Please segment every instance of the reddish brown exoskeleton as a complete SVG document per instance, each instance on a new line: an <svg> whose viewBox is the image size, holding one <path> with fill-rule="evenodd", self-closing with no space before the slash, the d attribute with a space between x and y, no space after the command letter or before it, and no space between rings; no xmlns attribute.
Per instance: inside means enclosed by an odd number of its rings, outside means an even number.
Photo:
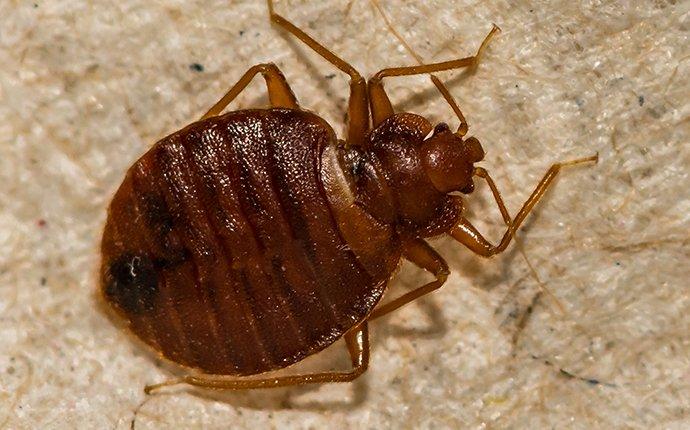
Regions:
<svg viewBox="0 0 690 430"><path fill-rule="evenodd" d="M351 381L366 371L369 358L368 323L442 286L450 272L446 263L424 239L447 233L477 254L488 257L505 250L522 222L563 166L595 161L597 156L553 165L515 217L511 219L487 170L475 166L485 155L477 138L466 138L467 124L456 103L437 78L432 79L461 120L456 132L411 113L395 113L381 83L387 77L422 74L475 66L497 27L488 34L475 56L439 63L382 70L366 81L355 69L275 12L269 0L270 19L351 77L347 140L339 140L330 126L319 116L301 109L283 76L274 64L262 64L252 67L202 119L159 141L131 167L111 203L102 242L101 291L106 303L125 321L133 333L168 360L200 372L145 388L147 392L176 382L221 389L265 388L298 384ZM474 176L487 180L508 228L498 246L490 243L463 216L462 199L454 193L472 193ZM287 367L329 346L343 336L352 358L353 370L290 376L250 378L245 377ZM433 274L437 279L383 305L378 304L402 257ZM271 108L221 113L258 73L265 77Z"/></svg>

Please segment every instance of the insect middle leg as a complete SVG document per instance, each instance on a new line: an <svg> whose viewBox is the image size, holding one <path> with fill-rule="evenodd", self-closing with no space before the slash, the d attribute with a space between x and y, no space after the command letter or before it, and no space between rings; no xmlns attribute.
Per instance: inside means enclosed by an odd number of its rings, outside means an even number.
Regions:
<svg viewBox="0 0 690 430"><path fill-rule="evenodd" d="M367 370L369 361L369 338L367 322L363 322L344 336L353 367L351 371L345 372L324 372L300 375L255 379L232 379L219 375L190 375L156 384L146 386L144 390L148 394L163 387L180 384L186 384L204 388L226 390L236 390L266 388L274 388L288 386L310 384L338 382L349 382L360 376Z"/></svg>
<svg viewBox="0 0 690 430"><path fill-rule="evenodd" d="M371 314L368 320L373 320L389 313L412 301L441 287L445 282L449 274L449 269L445 261L428 243L421 239L415 239L405 244L403 256L417 266L433 274L437 279L413 290L383 305L376 308Z"/></svg>
<svg viewBox="0 0 690 430"><path fill-rule="evenodd" d="M477 66L484 50L493 36L500 30L495 24L492 29L485 38L474 56L443 62L414 66L391 68L384 69L375 74L368 82L368 88L370 107L373 120L373 127L377 126L386 119L394 114L393 108L389 98L385 91L382 81L384 77L405 76L418 75L468 67L474 70ZM463 136L467 129L467 125L465 119L457 105L450 94L440 81L436 77L432 75L432 79L437 87L441 92L444 98L453 108L461 122L461 129Z"/></svg>
<svg viewBox="0 0 690 430"><path fill-rule="evenodd" d="M485 257L489 257L504 251L514 237L517 230L530 212L543 196L550 186L562 168L592 162L597 162L598 154L590 157L555 164L551 166L530 196L523 205L515 218L511 220L495 185L486 171L480 168L475 170L475 175L485 178L491 187L493 194L508 227L499 245L492 245L464 216L448 233L455 239L477 254Z"/></svg>
<svg viewBox="0 0 690 430"><path fill-rule="evenodd" d="M369 129L369 117L366 82L359 72L352 66L346 62L312 38L303 31L282 16L275 13L272 0L267 0L268 7L271 21L292 34L333 65L350 76L350 94L348 112L348 131L347 142L352 145L360 146L364 144L366 134Z"/></svg>
<svg viewBox="0 0 690 430"><path fill-rule="evenodd" d="M238 81L201 119L218 115L240 94L257 74L261 73L266 83L270 102L272 107L297 108L298 104L295 96L282 73L276 65L272 63L254 65Z"/></svg>

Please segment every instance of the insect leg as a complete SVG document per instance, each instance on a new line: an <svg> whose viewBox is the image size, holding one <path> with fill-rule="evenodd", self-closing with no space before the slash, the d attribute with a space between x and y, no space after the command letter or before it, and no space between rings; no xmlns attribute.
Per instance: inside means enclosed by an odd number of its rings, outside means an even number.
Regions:
<svg viewBox="0 0 690 430"><path fill-rule="evenodd" d="M495 25L485 38L474 56L443 62L414 66L391 68L384 69L375 74L368 82L369 101L373 120L374 128L394 113L391 102L384 89L382 79L386 77L416 75L469 67L472 72L476 69L482 54L491 39L500 29ZM432 80L443 96L453 109L461 123L458 132L463 136L467 131L467 123L455 100L445 86L436 76L431 75Z"/></svg>
<svg viewBox="0 0 690 430"><path fill-rule="evenodd" d="M493 245L479 233L477 229L466 219L462 218L458 224L448 232L451 236L477 254L486 257L492 256L505 250L515 235L516 231L533 208L543 196L563 167L598 161L598 154L590 157L555 164L551 166L523 206L515 218L511 220L504 205L499 193L485 169L475 169L475 175L485 178L489 184L506 223L508 228L498 246Z"/></svg>
<svg viewBox="0 0 690 430"><path fill-rule="evenodd" d="M500 193L493 180L487 171L484 168L478 167L474 169L474 175L485 179L491 190L493 196L498 206L504 221L506 225L510 225L512 221Z"/></svg>
<svg viewBox="0 0 690 430"><path fill-rule="evenodd" d="M277 66L272 63L254 65L239 80L201 119L219 115L227 106L231 102L241 93L252 80L256 74L261 73L264 78L266 83L271 106L275 107L296 108L298 107L297 101L284 76Z"/></svg>
<svg viewBox="0 0 690 430"><path fill-rule="evenodd" d="M433 274L436 279L385 304L376 308L371 314L368 321L378 318L391 312L412 301L441 287L445 282L449 274L449 270L447 264L444 260L428 243L421 239L415 239L405 244L403 254L404 258L410 261L419 267Z"/></svg>
<svg viewBox="0 0 690 430"><path fill-rule="evenodd" d="M325 372L308 374L257 379L231 379L218 375L191 375L157 384L146 386L144 392L148 394L163 387L180 384L187 384L210 389L233 390L272 388L297 385L338 382L350 382L363 374L368 367L369 359L369 340L367 323L364 322L344 336L353 368L350 372Z"/></svg>
<svg viewBox="0 0 690 430"><path fill-rule="evenodd" d="M369 129L369 116L366 85L366 82L356 69L319 43L312 38L303 31L282 16L275 13L273 7L273 0L267 0L268 7L271 21L284 29L296 37L325 59L336 67L350 76L350 95L348 111L348 132L347 141L349 144L359 146L364 144L366 134Z"/></svg>

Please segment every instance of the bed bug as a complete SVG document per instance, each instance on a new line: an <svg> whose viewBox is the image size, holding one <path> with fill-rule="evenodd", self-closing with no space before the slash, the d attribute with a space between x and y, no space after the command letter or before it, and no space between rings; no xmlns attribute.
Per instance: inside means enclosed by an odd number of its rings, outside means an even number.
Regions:
<svg viewBox="0 0 690 430"><path fill-rule="evenodd" d="M186 376L146 387L146 392L179 382L214 389L247 389L354 380L367 369L369 358L368 323L442 286L450 273L447 263L424 239L446 233L477 254L488 257L505 250L520 225L564 166L596 161L596 156L552 165L515 217L510 216L488 171L475 165L485 157L479 139L466 136L468 125L451 95L434 75L432 79L461 121L455 133L444 123L433 125L421 115L395 112L383 87L383 79L477 66L483 50L498 28L494 26L474 56L437 63L382 69L367 81L350 65L273 10L272 0L267 0L270 19L351 78L346 139L340 141L327 121L301 108L279 68L271 63L252 66L228 92L198 121L158 141L127 172L110 205L102 241L101 292L105 302L136 336L165 358L191 371ZM475 176L487 181L505 222L506 232L498 245L493 245L464 217L462 194L473 193ZM353 363L350 371L270 377L262 374L289 366L324 349L342 337L345 341ZM402 258L433 274L435 280L381 305L380 301ZM221 113L258 73L265 79L271 107Z"/></svg>

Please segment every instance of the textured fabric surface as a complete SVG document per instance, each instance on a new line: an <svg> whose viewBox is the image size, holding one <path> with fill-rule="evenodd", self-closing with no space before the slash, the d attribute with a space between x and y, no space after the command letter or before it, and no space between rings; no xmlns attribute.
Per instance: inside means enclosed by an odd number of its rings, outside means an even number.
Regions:
<svg viewBox="0 0 690 430"><path fill-rule="evenodd" d="M342 136L347 92L346 77L269 23L263 1L139 0L0 1L0 428L118 428L201 428L688 428L690 424L690 205L689 2L669 0L569 1L378 0L394 25L424 60L439 61L472 54L494 22L502 28L475 75L452 72L442 74L488 154L483 164L492 174L514 214L552 162L600 153L600 164L566 170L520 232L518 244L491 260L482 260L446 237L433 242L453 270L446 287L371 326L371 369L354 384L236 393L201 392L180 387L146 398L142 386L169 378L173 373L110 322L95 300L98 247L107 205L127 169L154 141L199 117L252 64L272 60L282 68L303 106L324 116ZM385 66L413 64L370 0L304 2L285 0L276 8L368 75ZM390 80L387 84L396 107L458 125L427 77ZM502 233L501 218L484 184L466 202L473 221L495 241ZM294 370L347 367L345 347L340 343ZM392 297L425 281L428 276L405 264L386 297ZM236 100L235 107L262 106L266 101L264 87L256 82Z"/></svg>

